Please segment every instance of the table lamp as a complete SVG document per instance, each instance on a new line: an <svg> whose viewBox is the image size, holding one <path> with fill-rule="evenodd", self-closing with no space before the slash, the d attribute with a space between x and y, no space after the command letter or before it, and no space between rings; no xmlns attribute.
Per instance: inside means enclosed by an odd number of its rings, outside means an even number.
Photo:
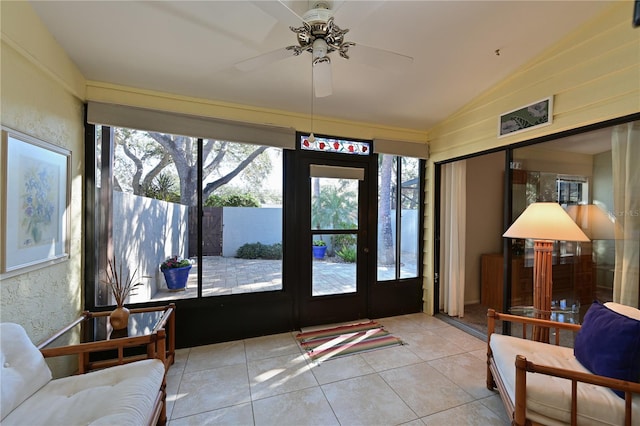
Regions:
<svg viewBox="0 0 640 426"><path fill-rule="evenodd" d="M586 242L590 240L587 236L558 203L554 202L540 202L529 205L502 236L510 238L534 239L533 290L533 305L536 318L549 319L551 312L552 286L552 257L554 241L579 241ZM549 330L545 327L534 327L533 334L533 340L548 342Z"/></svg>

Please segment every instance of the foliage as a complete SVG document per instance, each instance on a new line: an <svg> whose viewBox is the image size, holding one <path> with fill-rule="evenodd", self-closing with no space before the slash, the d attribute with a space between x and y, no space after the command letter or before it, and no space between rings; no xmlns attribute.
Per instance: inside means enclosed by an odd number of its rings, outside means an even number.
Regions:
<svg viewBox="0 0 640 426"><path fill-rule="evenodd" d="M322 240L314 240L312 244L314 246L326 246L326 243Z"/></svg>
<svg viewBox="0 0 640 426"><path fill-rule="evenodd" d="M357 256L355 247L351 246L347 247L343 247L335 253L342 259L346 262L353 263L356 261L356 256Z"/></svg>
<svg viewBox="0 0 640 426"><path fill-rule="evenodd" d="M339 250L343 248L350 247L356 244L356 237L351 234L341 234L333 236L333 245L335 250Z"/></svg>
<svg viewBox="0 0 640 426"><path fill-rule="evenodd" d="M127 274L126 278L122 280L123 274L122 265L121 263L118 269L115 258L114 260L109 259L107 263L106 274L106 278L102 281L108 286L112 293L118 307L122 307L127 297L131 294L134 289L142 284L141 282L134 282L137 271L137 269L131 274Z"/></svg>
<svg viewBox="0 0 640 426"><path fill-rule="evenodd" d="M176 186L175 178L171 175L167 173L160 173L152 182L152 183L144 188L144 195L147 197L170 202L179 203L180 201L180 195Z"/></svg>
<svg viewBox="0 0 640 426"><path fill-rule="evenodd" d="M337 228L339 224L347 223L348 224L355 224L357 221L357 195L354 190L350 190L345 186L323 186L313 199L312 210L312 223L317 229L330 228Z"/></svg>
<svg viewBox="0 0 640 426"><path fill-rule="evenodd" d="M276 243L271 245L267 245L257 242L255 243L247 243L238 248L236 254L236 258L249 259L268 259L277 260L282 259L282 243Z"/></svg>
<svg viewBox="0 0 640 426"><path fill-rule="evenodd" d="M177 188L164 195L173 197L173 192L179 195L179 203L189 206L196 205L198 165L197 156L199 142L197 138L122 128L114 128L114 189L121 191L132 192L137 195L157 195L153 183L160 174L167 174L173 177L177 183ZM228 184L232 181L242 183L248 188L260 188L265 176L271 171L271 155L264 154L268 147L207 139L202 141L203 165L203 195L205 199L216 190Z"/></svg>
<svg viewBox="0 0 640 426"><path fill-rule="evenodd" d="M160 267L162 271L169 269L178 268L189 266L191 266L190 260L181 258L177 254L169 257L163 262L162 262Z"/></svg>
<svg viewBox="0 0 640 426"><path fill-rule="evenodd" d="M244 194L231 194L221 195L213 194L208 197L205 202L203 206L210 207L260 207L259 201L251 194L246 193Z"/></svg>

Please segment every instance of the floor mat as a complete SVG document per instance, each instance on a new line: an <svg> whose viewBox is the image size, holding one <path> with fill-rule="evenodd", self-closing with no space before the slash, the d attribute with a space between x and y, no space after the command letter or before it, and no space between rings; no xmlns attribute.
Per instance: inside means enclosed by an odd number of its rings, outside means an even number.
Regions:
<svg viewBox="0 0 640 426"><path fill-rule="evenodd" d="M306 350L309 357L316 362L321 362L332 358L380 348L402 344L402 340L393 336L375 321L367 321L358 323L336 326L299 333L296 337L301 347Z"/></svg>

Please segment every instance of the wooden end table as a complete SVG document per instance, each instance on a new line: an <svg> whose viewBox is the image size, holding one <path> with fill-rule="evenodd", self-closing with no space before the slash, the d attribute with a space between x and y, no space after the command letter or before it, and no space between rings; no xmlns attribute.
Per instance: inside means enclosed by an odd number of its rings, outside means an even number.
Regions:
<svg viewBox="0 0 640 426"><path fill-rule="evenodd" d="M160 307L138 308L130 310L128 329L118 330L113 330L109 322L110 311L100 312L92 312L86 311L77 319L50 337L41 342L37 346L45 358L66 355L78 355L78 373L81 374L93 370L136 361L143 359L157 358L162 360L166 370L175 362L175 303ZM91 353L101 354L100 360L91 360ZM114 357L109 354L115 351L118 354Z"/></svg>

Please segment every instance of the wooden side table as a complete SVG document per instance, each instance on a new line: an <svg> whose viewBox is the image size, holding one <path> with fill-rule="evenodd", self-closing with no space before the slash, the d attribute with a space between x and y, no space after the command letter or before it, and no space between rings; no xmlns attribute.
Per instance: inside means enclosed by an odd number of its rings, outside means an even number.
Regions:
<svg viewBox="0 0 640 426"><path fill-rule="evenodd" d="M160 307L138 308L130 310L129 324L127 330L113 330L109 323L109 311L101 312L93 312L85 311L80 317L64 328L37 345L44 357L49 357L78 354L78 374L93 370L136 361L143 359L156 358L161 359L165 365L166 370L175 362L175 303ZM102 353L102 359L96 360L90 359L93 353L98 354ZM108 354L114 351L118 352L114 358Z"/></svg>

